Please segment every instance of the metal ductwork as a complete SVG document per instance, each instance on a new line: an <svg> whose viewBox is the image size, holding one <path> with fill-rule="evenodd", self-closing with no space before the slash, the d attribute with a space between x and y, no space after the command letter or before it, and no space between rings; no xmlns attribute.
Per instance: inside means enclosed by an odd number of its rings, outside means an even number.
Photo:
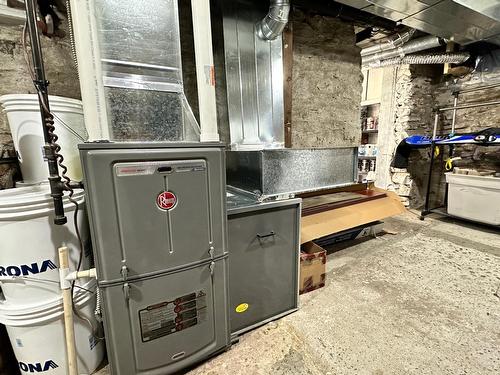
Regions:
<svg viewBox="0 0 500 375"><path fill-rule="evenodd" d="M388 50L391 50L401 46L409 41L415 32L414 28L410 30L403 33L398 33L397 37L389 41L384 43L380 43L373 46L362 49L360 53L362 57L363 56L367 56L371 55Z"/></svg>
<svg viewBox="0 0 500 375"><path fill-rule="evenodd" d="M463 63L470 58L470 54L467 52L458 52L456 53L437 53L418 55L407 55L402 58L398 57L384 60L369 64L369 68L375 68L393 65L407 64L412 65L437 64L442 64L449 63L458 64Z"/></svg>
<svg viewBox="0 0 500 375"><path fill-rule="evenodd" d="M484 41L500 45L500 22L494 22L500 20L500 2L496 0L336 0L336 2L359 9L360 11L372 14L429 34L452 40L461 45L466 45L473 42Z"/></svg>
<svg viewBox="0 0 500 375"><path fill-rule="evenodd" d="M290 0L271 0L269 11L265 17L256 25L256 30L258 37L264 40L273 40L282 34L285 27L288 22L290 9Z"/></svg>
<svg viewBox="0 0 500 375"><path fill-rule="evenodd" d="M413 53L438 47L445 44L444 39L438 37L432 36L428 36L420 38L408 42L397 48L366 56L363 57L362 61L362 65L366 66L372 63L377 62L396 57L402 58L407 55Z"/></svg>

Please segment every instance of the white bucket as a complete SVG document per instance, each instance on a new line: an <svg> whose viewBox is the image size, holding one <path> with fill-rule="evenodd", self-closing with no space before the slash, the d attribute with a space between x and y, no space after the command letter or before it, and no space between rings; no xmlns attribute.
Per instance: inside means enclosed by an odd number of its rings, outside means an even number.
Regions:
<svg viewBox="0 0 500 375"><path fill-rule="evenodd" d="M26 306L9 302L0 303L0 323L5 325L20 369L22 373L46 372L52 375L64 375L68 374L65 340L62 300L60 297L58 301L36 306ZM103 359L105 350L103 342L94 337L91 327L75 316L74 322L76 347L78 360L78 369L80 374L90 374L97 369ZM79 290L75 295L75 305L79 312L90 320L95 327L100 327L94 316L95 302L95 294ZM95 281L91 281L84 287L95 292Z"/></svg>
<svg viewBox="0 0 500 375"><path fill-rule="evenodd" d="M7 116L15 148L17 151L24 182L29 183L35 183L47 180L49 174L47 164L43 159L42 148L44 141L38 98L36 94L13 94L0 96L0 102L3 106ZM81 180L82 176L80 161L77 145L87 140L86 132L84 123L82 102L78 100L54 96L49 96L50 109L55 115L55 134L60 138L57 142L61 147L61 153L64 157L64 163L68 168L68 176L74 180Z"/></svg>
<svg viewBox="0 0 500 375"><path fill-rule="evenodd" d="M63 243L69 248L70 262L70 269L75 270L78 262L80 250L78 241L74 228L74 222L73 218L75 207L66 196L63 200L68 223L62 227L53 224L54 213L52 200L48 185L39 185L0 191L0 286L5 300L25 304L35 304L57 300L60 296L58 262L58 249ZM76 190L74 196L79 205L78 222L82 239L85 245L85 252L83 256L81 269L86 269L90 267L91 259L88 226L82 190Z"/></svg>

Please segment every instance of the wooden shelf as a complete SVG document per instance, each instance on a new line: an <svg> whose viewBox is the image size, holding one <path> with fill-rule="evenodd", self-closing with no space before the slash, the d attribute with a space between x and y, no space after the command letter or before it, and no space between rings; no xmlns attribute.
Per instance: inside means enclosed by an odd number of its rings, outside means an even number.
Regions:
<svg viewBox="0 0 500 375"><path fill-rule="evenodd" d="M22 25L25 21L25 11L19 9L11 8L5 5L0 4L0 24L9 25Z"/></svg>
<svg viewBox="0 0 500 375"><path fill-rule="evenodd" d="M371 130L362 130L362 133L365 134L376 134L378 133L378 129L373 129Z"/></svg>
<svg viewBox="0 0 500 375"><path fill-rule="evenodd" d="M361 102L361 106L369 106L373 105L380 104L380 99L373 99L369 100L365 100Z"/></svg>
<svg viewBox="0 0 500 375"><path fill-rule="evenodd" d="M360 155L358 155L358 159L376 159L376 156Z"/></svg>

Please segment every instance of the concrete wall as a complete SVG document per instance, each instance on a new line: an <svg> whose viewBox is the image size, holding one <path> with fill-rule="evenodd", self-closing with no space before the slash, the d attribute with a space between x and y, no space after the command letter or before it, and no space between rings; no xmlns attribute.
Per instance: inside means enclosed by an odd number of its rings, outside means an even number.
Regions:
<svg viewBox="0 0 500 375"><path fill-rule="evenodd" d="M360 104L362 88L362 79L359 50L355 43L354 26L335 18L306 14L297 10L292 13L293 31L293 77L292 100L292 148L320 148L340 146L357 147L361 142L360 113Z"/></svg>
<svg viewBox="0 0 500 375"><path fill-rule="evenodd" d="M22 26L9 26L1 25L0 30L0 95L9 94L36 93L33 84L29 76L23 53L21 41ZM49 89L50 94L80 99L80 90L77 72L72 59L70 45L68 38L53 38L41 37L47 78L50 82ZM15 156L10 131L5 114L1 112L0 117L0 158ZM12 187L15 173L15 165L9 164L0 164L0 189Z"/></svg>

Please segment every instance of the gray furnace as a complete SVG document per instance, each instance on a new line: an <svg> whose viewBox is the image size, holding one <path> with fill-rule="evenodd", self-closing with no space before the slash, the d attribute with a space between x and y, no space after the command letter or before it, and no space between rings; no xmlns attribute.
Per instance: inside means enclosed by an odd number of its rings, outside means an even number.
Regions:
<svg viewBox="0 0 500 375"><path fill-rule="evenodd" d="M219 144L189 143L89 143L80 145L95 260L102 299L102 307L110 366L113 374L168 374L193 364L227 347L230 341L228 293L227 279L226 196L223 147Z"/></svg>

